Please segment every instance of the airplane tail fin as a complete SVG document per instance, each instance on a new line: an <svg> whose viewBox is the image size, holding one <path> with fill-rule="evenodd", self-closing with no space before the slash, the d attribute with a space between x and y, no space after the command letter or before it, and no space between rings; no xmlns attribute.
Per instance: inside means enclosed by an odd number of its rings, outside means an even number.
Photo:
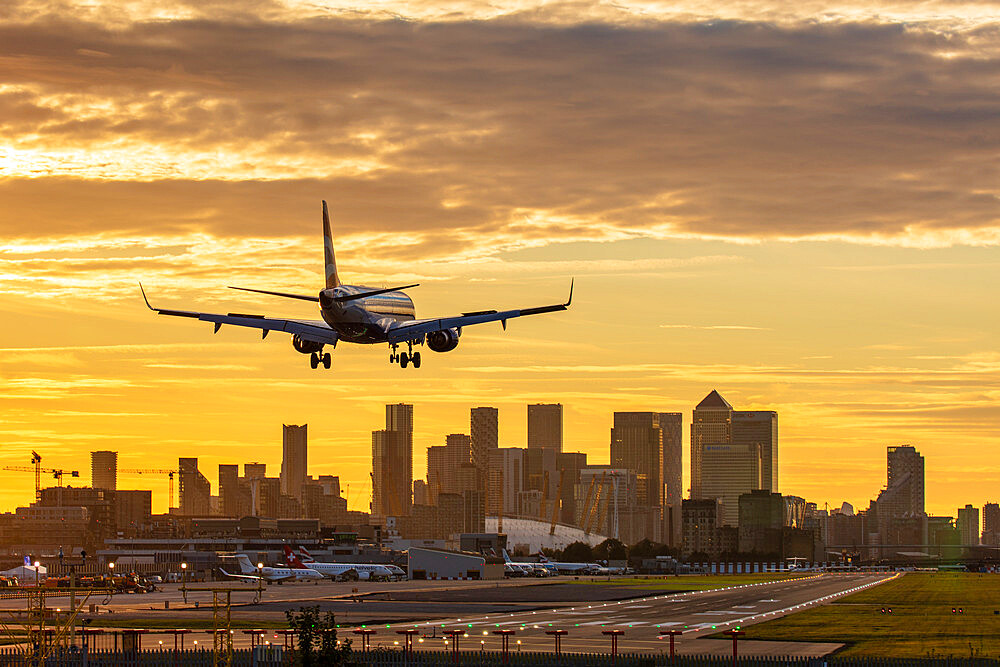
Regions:
<svg viewBox="0 0 1000 667"><path fill-rule="evenodd" d="M252 564L248 556L244 554L238 554L236 558L239 565L242 574L256 574L256 569Z"/></svg>
<svg viewBox="0 0 1000 667"><path fill-rule="evenodd" d="M548 558L544 555L544 553L540 551L537 555L538 558L540 563L546 563L548 562Z"/></svg>
<svg viewBox="0 0 1000 667"><path fill-rule="evenodd" d="M505 562L507 563L511 563L512 561L506 549L502 549L502 554Z"/></svg>
<svg viewBox="0 0 1000 667"><path fill-rule="evenodd" d="M296 569L307 569L306 567L292 551L288 545L284 545L284 555L289 568Z"/></svg>
<svg viewBox="0 0 1000 667"><path fill-rule="evenodd" d="M325 272L326 288L334 288L340 286L341 284L337 270L336 263L333 240L330 224L327 202L324 199L322 203L323 213L324 258L325 264Z"/></svg>
<svg viewBox="0 0 1000 667"><path fill-rule="evenodd" d="M299 546L299 559L304 563L315 562L315 558L309 553L305 547Z"/></svg>

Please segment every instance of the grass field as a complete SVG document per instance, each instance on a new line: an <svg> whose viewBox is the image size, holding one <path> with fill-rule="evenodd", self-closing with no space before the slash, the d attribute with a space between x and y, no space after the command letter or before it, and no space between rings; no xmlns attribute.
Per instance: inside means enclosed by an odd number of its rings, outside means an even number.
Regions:
<svg viewBox="0 0 1000 667"><path fill-rule="evenodd" d="M848 644L839 655L858 656L908 657L946 656L965 657L975 656L996 657L1000 650L1000 616L993 612L1000 611L1000 576L965 573L910 573L895 580L846 597L834 603L745 628L747 639L833 642Z"/></svg>
<svg viewBox="0 0 1000 667"><path fill-rule="evenodd" d="M761 573L742 575L692 575L640 578L632 578L618 577L607 579L598 578L580 583L604 585L619 585L637 588L643 588L655 591L685 591L713 589L734 586L800 578L809 575L801 574Z"/></svg>

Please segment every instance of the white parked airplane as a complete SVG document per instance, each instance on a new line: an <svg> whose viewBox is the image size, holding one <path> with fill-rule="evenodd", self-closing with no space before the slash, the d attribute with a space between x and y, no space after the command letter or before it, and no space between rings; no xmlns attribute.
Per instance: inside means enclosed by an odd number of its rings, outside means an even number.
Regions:
<svg viewBox="0 0 1000 667"><path fill-rule="evenodd" d="M241 574L230 573L220 567L221 572L229 577L256 581L262 579L269 582L275 581L298 580L321 580L325 578L321 573L314 569L277 568L273 567L254 567L249 558L244 554L238 554L236 558L241 570Z"/></svg>
<svg viewBox="0 0 1000 667"><path fill-rule="evenodd" d="M561 574L595 574L600 573L601 566L596 563L584 563L556 562L550 561L540 551L537 555L540 563L544 566Z"/></svg>
<svg viewBox="0 0 1000 667"><path fill-rule="evenodd" d="M331 579L338 580L389 580L395 577L394 573L385 565L377 564L339 563L326 563L313 560L307 564L303 563L286 544L284 548L286 562L293 570L312 569Z"/></svg>
<svg viewBox="0 0 1000 667"><path fill-rule="evenodd" d="M419 369L422 356L412 347L425 343L434 352L447 352L456 349L464 326L499 321L505 330L508 320L523 316L566 310L572 302L572 281L567 303L504 311L490 310L463 313L457 316L429 319L415 319L413 300L402 290L418 286L414 284L389 288L377 288L342 284L337 270L327 204L323 200L323 224L326 285L316 296L238 287L234 289L319 303L321 320L284 319L236 313L216 314L153 307L140 286L146 305L158 314L191 318L214 323L216 332L225 324L260 329L264 338L272 329L292 334L292 346L297 352L310 355L311 368L331 367L331 354L323 352L325 345L336 347L338 341L362 344L387 343L391 348L389 361L405 368L410 364ZM402 344L408 348L406 352L397 351Z"/></svg>

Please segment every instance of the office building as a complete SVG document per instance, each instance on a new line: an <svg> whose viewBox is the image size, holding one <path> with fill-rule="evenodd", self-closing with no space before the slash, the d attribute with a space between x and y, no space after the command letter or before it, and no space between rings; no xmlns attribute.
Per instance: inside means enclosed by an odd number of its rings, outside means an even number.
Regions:
<svg viewBox="0 0 1000 667"><path fill-rule="evenodd" d="M123 537L136 537L142 535L150 523L151 517L151 498L152 492L148 490L116 490L114 496L114 505L116 516L117 533Z"/></svg>
<svg viewBox="0 0 1000 667"><path fill-rule="evenodd" d="M662 482L663 460L663 433L659 421L659 412L614 412L614 425L611 430L610 459L611 466L633 470L636 474L638 487L636 491L636 500L639 505L648 505L662 506L664 498L664 491Z"/></svg>
<svg viewBox="0 0 1000 667"><path fill-rule="evenodd" d="M527 449L551 448L561 453L563 442L563 406L559 404L535 404L527 406Z"/></svg>
<svg viewBox="0 0 1000 667"><path fill-rule="evenodd" d="M659 413L659 422L663 437L663 465L662 469L663 497L663 516L664 522L663 541L669 546L679 547L681 543L681 503L684 493L682 477L683 438L682 431L683 414L678 412Z"/></svg>
<svg viewBox="0 0 1000 667"><path fill-rule="evenodd" d="M117 487L117 459L118 453L114 451L96 451L91 453L92 487L109 490L115 490Z"/></svg>
<svg viewBox="0 0 1000 667"><path fill-rule="evenodd" d="M302 485L306 482L307 472L307 425L283 425L282 430L283 441L280 480L281 492L301 500L302 496Z"/></svg>
<svg viewBox="0 0 1000 667"><path fill-rule="evenodd" d="M739 445L755 445L760 447L762 464L761 479L761 489L778 493L778 420L777 413L773 411L733 411L731 425L732 443Z"/></svg>
<svg viewBox="0 0 1000 667"><path fill-rule="evenodd" d="M739 551L745 553L772 554L781 554L782 530L785 525L786 505L785 500L780 494L762 490L754 490L740 495L738 499L738 535Z"/></svg>
<svg viewBox="0 0 1000 667"><path fill-rule="evenodd" d="M519 513L518 500L519 495L524 489L523 485L524 471L524 454L526 450L518 448L499 448L490 452L489 464L487 470L487 513L492 516L499 516L501 509L504 516L515 516Z"/></svg>
<svg viewBox="0 0 1000 667"><path fill-rule="evenodd" d="M733 407L714 389L698 404L693 412L691 428L691 488L690 493L692 500L707 497L702 488L702 456L705 445L729 445L732 441L732 419Z"/></svg>
<svg viewBox="0 0 1000 667"><path fill-rule="evenodd" d="M412 504L412 450L413 428L413 406L406 404L386 405L386 429L372 432L372 514L380 517L409 515Z"/></svg>
<svg viewBox="0 0 1000 667"><path fill-rule="evenodd" d="M960 538L960 544L964 546L978 545L980 536L979 525L979 509L969 503L963 508L958 508L957 526Z"/></svg>
<svg viewBox="0 0 1000 667"><path fill-rule="evenodd" d="M499 444L498 435L498 409L493 407L477 407L470 410L471 458L472 464L485 471L488 465L490 453L498 448Z"/></svg>
<svg viewBox="0 0 1000 667"><path fill-rule="evenodd" d="M266 478L266 464L257 462L244 463L244 475L245 479Z"/></svg>
<svg viewBox="0 0 1000 667"><path fill-rule="evenodd" d="M210 501L211 493L210 484L203 474L198 470L198 461L197 457L189 458L181 457L178 464L179 508L179 514L185 516L209 516L211 512Z"/></svg>
<svg viewBox="0 0 1000 667"><path fill-rule="evenodd" d="M576 486L581 482L581 471L588 466L586 454L577 452L562 452L557 455L556 464L558 470L560 487L558 499L560 504L559 517L560 522L569 525L575 525L575 520L577 513L575 494Z"/></svg>
<svg viewBox="0 0 1000 667"><path fill-rule="evenodd" d="M761 448L757 445L709 444L701 447L702 498L718 499L721 504L720 517L723 526L737 526L739 517L739 496L760 488L762 465Z"/></svg>
<svg viewBox="0 0 1000 667"><path fill-rule="evenodd" d="M981 542L985 545L996 546L1000 546L1000 504L994 503L988 503L983 506L982 515L983 525Z"/></svg>

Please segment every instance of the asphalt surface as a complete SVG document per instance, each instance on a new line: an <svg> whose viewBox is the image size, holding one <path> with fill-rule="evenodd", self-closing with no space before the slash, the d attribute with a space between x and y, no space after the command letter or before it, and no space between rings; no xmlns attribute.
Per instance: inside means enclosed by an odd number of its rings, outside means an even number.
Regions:
<svg viewBox="0 0 1000 667"><path fill-rule="evenodd" d="M499 650L501 639L491 633L504 628L517 631L510 641L511 650L551 652L555 641L546 631L567 630L561 641L564 652L609 652L611 639L601 633L620 629L619 651L666 652L670 642L659 634L671 629L683 632L675 640L678 653L732 653L731 641L703 638L727 629L770 620L886 580L887 574L818 574L797 579L695 592L664 592L619 584L583 583L571 576L548 580L517 579L498 582L461 582L427 581L372 583L301 582L264 587L260 603L255 602L257 587L235 582L222 585L233 590L233 621L284 623L286 611L314 605L335 613L345 635L361 624L377 631L371 638L371 646L395 647L404 640L395 631L411 627L422 631L413 648L441 650L454 648L442 635L445 630L462 629L468 634L458 642L460 650ZM86 604L98 604L98 614L85 613L92 627L102 627L102 622L131 621L139 628L144 621L181 628L211 621L211 592L188 590L186 604L178 585L165 585L163 591L142 595L93 596ZM840 646L836 644L741 641L740 654L783 655L826 655ZM150 635L142 642L145 647L160 641L172 647L173 637ZM199 629L186 637L187 647L193 641L210 642L212 638ZM0 599L0 609L24 608L24 600ZM251 636L235 629L235 645L249 645ZM285 638L271 630L263 639L281 644ZM190 588L220 587L216 584L190 584ZM59 607L61 597L49 600L50 607Z"/></svg>

